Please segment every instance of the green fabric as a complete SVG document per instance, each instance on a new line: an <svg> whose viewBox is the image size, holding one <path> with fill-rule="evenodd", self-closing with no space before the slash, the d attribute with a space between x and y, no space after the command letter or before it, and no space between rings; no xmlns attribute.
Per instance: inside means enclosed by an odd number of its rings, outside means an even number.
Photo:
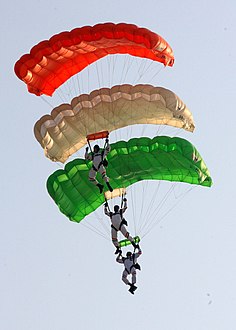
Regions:
<svg viewBox="0 0 236 330"><path fill-rule="evenodd" d="M124 247L130 245L131 243L128 239L124 239L124 240L119 241L119 247ZM140 242L140 238L141 237L137 236L133 238L135 243L136 244L138 244Z"/></svg>
<svg viewBox="0 0 236 330"><path fill-rule="evenodd" d="M107 174L110 179L110 183L113 188L126 187L142 180L163 180L181 182L211 187L212 181L209 172L203 160L193 145L186 140L176 137L172 138L165 136L159 136L152 139L144 137L140 138L135 138L128 141L121 141L111 144L111 150L107 157L109 164L107 168ZM50 195L58 206L61 212L65 214L70 220L79 222L85 217L97 209L104 201L104 195L99 193L98 188L88 180L89 169L91 168L93 162L82 159L76 159L67 163L64 170L58 170L51 175L47 181L47 188ZM103 182L98 172L97 178L101 183ZM106 184L103 190L107 190Z"/></svg>

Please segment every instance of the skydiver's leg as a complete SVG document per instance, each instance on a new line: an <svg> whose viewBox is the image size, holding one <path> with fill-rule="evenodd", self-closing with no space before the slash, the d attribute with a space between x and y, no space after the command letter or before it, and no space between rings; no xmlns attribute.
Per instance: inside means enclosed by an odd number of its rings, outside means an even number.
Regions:
<svg viewBox="0 0 236 330"><path fill-rule="evenodd" d="M117 248L119 248L119 243L117 237L117 231L113 228L111 228L111 233L112 241L113 245Z"/></svg>
<svg viewBox="0 0 236 330"><path fill-rule="evenodd" d="M117 238L117 232L116 230L112 228L111 232L112 234L112 242L116 248L115 254L121 253L122 252Z"/></svg>
<svg viewBox="0 0 236 330"><path fill-rule="evenodd" d="M103 185L99 183L96 179L96 175L97 173L92 167L89 172L89 181L95 185L99 188L100 193L102 193L103 189Z"/></svg>
<svg viewBox="0 0 236 330"><path fill-rule="evenodd" d="M95 185L99 184L98 183L97 179L96 181L96 175L97 173L92 167L89 172L89 181Z"/></svg>
<svg viewBox="0 0 236 330"><path fill-rule="evenodd" d="M136 272L135 270L131 270L132 278L132 283L130 285L130 289L128 291L132 294L134 294L134 292L137 288L137 286L135 286L136 280Z"/></svg>
<svg viewBox="0 0 236 330"><path fill-rule="evenodd" d="M102 164L99 169L99 173L101 174L102 178L106 183L109 182L109 178L106 174L106 170L104 166Z"/></svg>
<svg viewBox="0 0 236 330"><path fill-rule="evenodd" d="M131 284L127 278L128 274L129 275L127 271L125 269L122 274L122 281L127 285L131 285Z"/></svg>
<svg viewBox="0 0 236 330"><path fill-rule="evenodd" d="M134 270L131 271L132 277L132 284L133 286L136 282L136 271Z"/></svg>
<svg viewBox="0 0 236 330"><path fill-rule="evenodd" d="M131 237L128 231L127 231L125 226L123 224L120 229L121 232L125 237L127 239L133 244L134 243L135 244L134 240L132 236Z"/></svg>
<svg viewBox="0 0 236 330"><path fill-rule="evenodd" d="M112 193L113 189L110 184L109 182L109 178L106 174L106 170L104 166L102 164L99 169L100 175L101 173L102 178L106 183L108 187L108 188Z"/></svg>
<svg viewBox="0 0 236 330"><path fill-rule="evenodd" d="M125 284L130 286L130 287L128 291L132 294L134 294L134 291L138 288L134 285L136 282L136 276L134 279L133 274L132 272L132 282L131 284L127 278L128 274L129 275L127 271L125 269L122 274L122 280Z"/></svg>

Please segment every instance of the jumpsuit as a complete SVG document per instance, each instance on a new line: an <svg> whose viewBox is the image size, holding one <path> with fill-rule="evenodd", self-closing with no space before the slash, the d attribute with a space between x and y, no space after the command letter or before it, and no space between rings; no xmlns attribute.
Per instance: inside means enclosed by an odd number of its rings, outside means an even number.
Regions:
<svg viewBox="0 0 236 330"><path fill-rule="evenodd" d="M97 172L99 172L101 174L102 178L106 183L109 182L109 179L106 174L106 170L102 162L106 156L110 151L111 148L110 147L109 143L108 143L105 149L96 153L91 153L89 154L87 150L85 154L85 159L88 160L92 160L93 162L92 168L90 169L89 174L89 181L90 181L95 185L99 184L98 183L98 181L96 179Z"/></svg>
<svg viewBox="0 0 236 330"><path fill-rule="evenodd" d="M119 255L117 256L116 261L119 263L123 263L125 267L125 268L122 274L122 280L126 285L130 285L131 284L127 278L131 273L132 277L132 284L133 286L136 282L136 271L135 264L137 263L137 259L142 253L141 249L138 249L140 250L136 253L133 253L131 257L130 258L126 258Z"/></svg>
<svg viewBox="0 0 236 330"><path fill-rule="evenodd" d="M127 224L123 217L123 213L126 211L127 207L127 201L124 202L124 207L117 212L117 213L110 212L108 209L109 208L105 206L104 213L111 218L111 232L112 242L117 249L119 246L118 237L117 239L118 233L119 230L124 236L127 239L131 242L134 242L134 240L132 236L131 237L125 226L125 222Z"/></svg>

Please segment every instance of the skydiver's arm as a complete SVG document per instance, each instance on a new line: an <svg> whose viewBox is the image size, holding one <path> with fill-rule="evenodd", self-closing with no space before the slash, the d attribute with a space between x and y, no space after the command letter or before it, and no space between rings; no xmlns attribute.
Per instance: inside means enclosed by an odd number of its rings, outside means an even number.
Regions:
<svg viewBox="0 0 236 330"><path fill-rule="evenodd" d="M89 154L88 151L88 147L86 147L85 158L87 160L92 160L92 154Z"/></svg>
<svg viewBox="0 0 236 330"><path fill-rule="evenodd" d="M104 209L105 216L106 215L110 217L111 216L111 212L109 211L108 206L105 206Z"/></svg>
<svg viewBox="0 0 236 330"><path fill-rule="evenodd" d="M106 148L104 150L104 157L110 152L111 148L109 144L109 142L107 142Z"/></svg>
<svg viewBox="0 0 236 330"><path fill-rule="evenodd" d="M141 249L139 247L139 251L138 252L133 255L135 255L135 259L139 257L142 253Z"/></svg>
<svg viewBox="0 0 236 330"><path fill-rule="evenodd" d="M118 254L117 258L116 259L117 262L123 264L124 262L124 257L123 259L122 254Z"/></svg>
<svg viewBox="0 0 236 330"><path fill-rule="evenodd" d="M126 211L127 207L127 199L124 199L124 205L122 209L121 208L122 214Z"/></svg>

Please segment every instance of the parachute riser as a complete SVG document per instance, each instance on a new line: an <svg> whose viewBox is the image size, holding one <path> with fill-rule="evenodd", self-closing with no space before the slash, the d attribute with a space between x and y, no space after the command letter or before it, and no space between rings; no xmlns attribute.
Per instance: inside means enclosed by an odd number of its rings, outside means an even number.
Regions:
<svg viewBox="0 0 236 330"><path fill-rule="evenodd" d="M122 209L123 208L124 198L124 194L122 192L121 204L120 208Z"/></svg>
<svg viewBox="0 0 236 330"><path fill-rule="evenodd" d="M111 212L108 202L106 197L104 195L105 201L105 202L107 205L108 211Z"/></svg>
<svg viewBox="0 0 236 330"><path fill-rule="evenodd" d="M107 139L109 136L109 132L107 131L101 131L103 132L99 132L87 135L87 142L91 153L93 153L92 148L90 142L90 140L94 140L98 139L105 138ZM107 145L107 141L105 139L105 143L103 149L105 149ZM102 161L103 159L103 154L102 156Z"/></svg>
<svg viewBox="0 0 236 330"><path fill-rule="evenodd" d="M88 139L87 138L87 142L91 153L93 153L91 146L91 145Z"/></svg>

